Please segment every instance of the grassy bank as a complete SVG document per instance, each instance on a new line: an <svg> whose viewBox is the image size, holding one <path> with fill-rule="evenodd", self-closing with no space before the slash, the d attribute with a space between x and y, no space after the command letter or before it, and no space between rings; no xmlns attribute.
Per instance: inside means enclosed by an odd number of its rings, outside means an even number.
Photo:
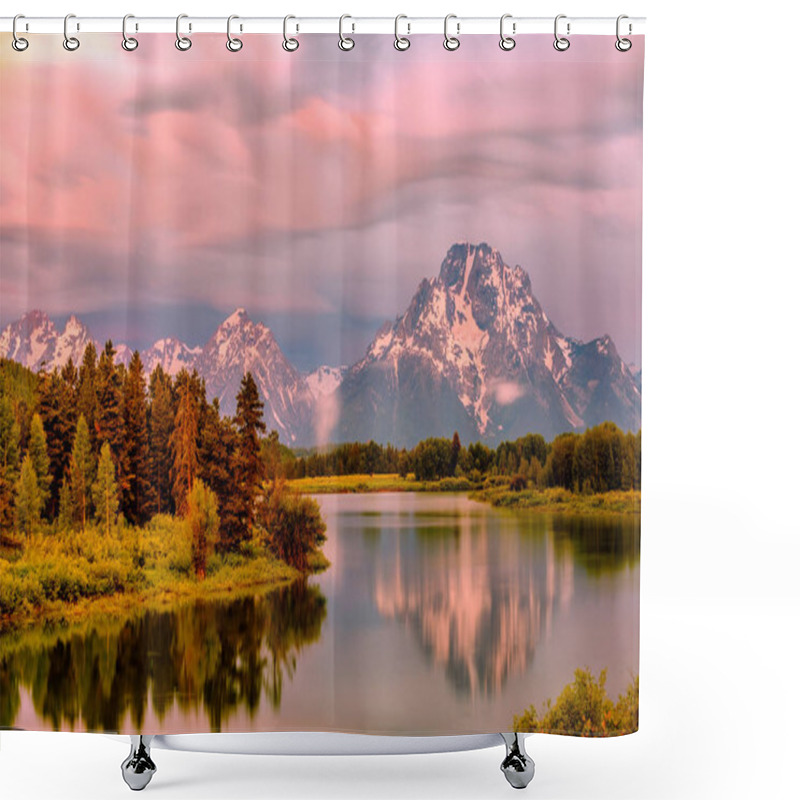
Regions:
<svg viewBox="0 0 800 800"><path fill-rule="evenodd" d="M473 484L465 478L446 478L436 481L419 481L411 477L406 477L396 474L356 474L352 475L310 477L288 481L288 487L303 494L358 493L393 492L452 491L466 491L473 488Z"/></svg>
<svg viewBox="0 0 800 800"><path fill-rule="evenodd" d="M578 494L559 488L511 490L505 485L475 491L470 494L470 498L490 503L492 506L516 509L527 509L550 513L566 512L580 514L639 514L641 507L641 492L637 490L608 492L592 494Z"/></svg>
<svg viewBox="0 0 800 800"><path fill-rule="evenodd" d="M94 527L67 533L43 532L30 536L18 550L6 549L0 557L0 630L28 625L43 621L72 622L90 614L120 615L139 607L167 607L183 601L231 595L256 588L269 590L296 580L302 574L262 548L254 547L241 554L214 555L210 558L205 581L197 581L192 566L190 538L183 521L167 516L157 516L141 529L118 524L108 536ZM313 556L312 570L319 571L329 565L324 556L319 552Z"/></svg>
<svg viewBox="0 0 800 800"><path fill-rule="evenodd" d="M396 474L356 475L315 477L291 480L287 483L293 490L306 494L396 492L438 492L469 491L471 499L487 502L496 507L526 509L550 513L564 512L586 514L640 514L641 491L616 491L592 494L579 494L560 488L526 488L519 491L510 490L510 479L490 478L482 483L476 483L464 478L447 478L437 481L419 481L411 477L405 478Z"/></svg>

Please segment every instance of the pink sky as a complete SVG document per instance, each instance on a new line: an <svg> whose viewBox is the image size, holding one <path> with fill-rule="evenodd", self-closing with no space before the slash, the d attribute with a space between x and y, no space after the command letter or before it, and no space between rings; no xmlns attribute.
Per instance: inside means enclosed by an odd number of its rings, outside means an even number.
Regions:
<svg viewBox="0 0 800 800"><path fill-rule="evenodd" d="M145 346L153 318L141 310L155 305L185 317L183 328L192 331L192 309L198 309L197 341L208 335L205 319L241 306L275 328L280 344L300 362L351 361L360 356L377 325L403 311L420 279L436 275L449 245L458 240L486 241L531 274L535 294L563 333L587 339L609 332L626 360L640 363L641 128L643 37L629 53L617 53L613 37L573 37L569 51L556 53L550 36L521 36L515 51L501 52L495 36L465 36L458 52L446 52L438 36L413 36L410 51L396 52L387 36L357 36L353 52L340 52L335 35L305 35L296 54L286 54L276 36L245 36L241 53L229 54L220 35L196 34L191 51L177 52L172 34L147 34L134 54L121 50L118 35L86 35L77 53L63 51L60 36L32 36L28 52L14 53L7 35L0 36L0 325L36 306L57 317L75 312L105 329L95 332Z"/></svg>

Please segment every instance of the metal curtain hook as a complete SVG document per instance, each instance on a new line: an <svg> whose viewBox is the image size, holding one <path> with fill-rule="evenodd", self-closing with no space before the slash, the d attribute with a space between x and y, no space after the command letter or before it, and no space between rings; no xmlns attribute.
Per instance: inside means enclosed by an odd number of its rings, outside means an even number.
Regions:
<svg viewBox="0 0 800 800"><path fill-rule="evenodd" d="M175 47L181 51L186 51L190 49L192 45L191 39L181 34L180 27L181 20L189 18L187 14L179 14L176 19L176 38ZM189 29L191 32L191 23Z"/></svg>
<svg viewBox="0 0 800 800"><path fill-rule="evenodd" d="M460 30L460 23L456 22L456 36L449 36L449 21L452 19L457 19L457 15L453 14L448 14L444 19L444 36L443 47L449 51L454 51L458 49L460 45L460 41L457 37Z"/></svg>
<svg viewBox="0 0 800 800"><path fill-rule="evenodd" d="M617 18L616 25L616 39L615 46L618 51L623 52L629 51L632 47L632 43L630 39L620 37L620 24L623 19L629 19L628 15L621 15ZM629 34L632 30L632 27L629 23Z"/></svg>
<svg viewBox="0 0 800 800"><path fill-rule="evenodd" d="M242 40L238 38L232 37L231 30L231 24L234 19L239 19L239 15L229 15L227 22L227 38L226 47L231 52L237 52L241 50L243 46Z"/></svg>
<svg viewBox="0 0 800 800"><path fill-rule="evenodd" d="M554 34L555 38L554 43L554 48L561 52L566 51L570 45L570 41L566 38L559 35L558 27L560 19L567 19L567 15L560 14L555 17L554 26ZM570 32L570 24L568 21L567 26L567 36Z"/></svg>
<svg viewBox="0 0 800 800"><path fill-rule="evenodd" d="M70 19L76 18L76 14L67 14L64 19L64 37L63 46L67 51L76 51L80 45L80 42L78 38L69 35L68 30L68 24ZM76 24L76 30L79 30L79 24Z"/></svg>
<svg viewBox="0 0 800 800"><path fill-rule="evenodd" d="M28 40L17 35L17 23L19 19L24 19L25 15L19 14L14 16L12 24L12 46L15 51L22 52L28 48L29 44Z"/></svg>
<svg viewBox="0 0 800 800"><path fill-rule="evenodd" d="M395 36L394 47L399 51L403 51L408 50L411 44L410 39L406 37L401 37L399 33L399 23L401 19L407 19L406 15L402 14L395 17ZM409 34L410 32L410 23L407 24Z"/></svg>
<svg viewBox="0 0 800 800"><path fill-rule="evenodd" d="M133 37L129 37L127 34L127 20L136 18L131 14L127 14L123 17L122 26L122 40L121 45L123 49L130 52L136 50L139 43L137 39Z"/></svg>
<svg viewBox="0 0 800 800"><path fill-rule="evenodd" d="M353 50L355 43L354 39L344 36L343 29L344 19L352 19L351 15L345 14L340 17L339 24L339 40L338 45L341 50L346 51ZM356 30L354 24L352 24L352 31Z"/></svg>
<svg viewBox="0 0 800 800"><path fill-rule="evenodd" d="M293 52L299 48L299 40L296 38L290 38L288 35L288 24L289 20L297 19L292 15L288 15L284 17L283 28L283 41L282 45L284 50L288 52Z"/></svg>
<svg viewBox="0 0 800 800"><path fill-rule="evenodd" d="M500 19L500 40L499 45L502 50L507 51L513 50L516 45L515 39L510 36L507 36L504 31L505 19L512 19L512 14L503 14ZM512 23L512 32L516 34L516 27L515 23Z"/></svg>

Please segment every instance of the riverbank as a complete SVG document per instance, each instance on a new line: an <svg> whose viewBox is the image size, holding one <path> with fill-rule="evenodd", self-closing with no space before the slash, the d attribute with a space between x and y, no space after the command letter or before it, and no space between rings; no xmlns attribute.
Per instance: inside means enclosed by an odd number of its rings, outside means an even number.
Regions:
<svg viewBox="0 0 800 800"><path fill-rule="evenodd" d="M510 490L508 486L500 486L471 492L469 498L489 503L495 507L532 510L548 513L557 513L562 512L588 515L599 514L639 514L641 510L641 492L637 490L608 492L591 494L578 494L559 488Z"/></svg>
<svg viewBox="0 0 800 800"><path fill-rule="evenodd" d="M468 492L471 499L489 503L496 507L533 510L545 513L614 514L639 514L641 506L641 491L618 491L590 494L578 494L562 488L527 488L517 491L510 489L511 479L506 480L491 478L495 485L487 486L483 483L474 483L465 478L447 478L437 481L419 481L411 477L405 478L396 474L379 474L373 475L360 474L341 476L324 476L291 480L287 483L292 489L304 494L404 492Z"/></svg>
<svg viewBox="0 0 800 800"><path fill-rule="evenodd" d="M356 474L354 475L310 477L290 480L286 483L291 489L303 494L331 494L388 492L467 491L475 487L467 478L446 478L436 481L420 481L410 477L404 477L398 474Z"/></svg>
<svg viewBox="0 0 800 800"><path fill-rule="evenodd" d="M16 554L7 549L0 557L0 633L41 623L70 624L90 615L124 616L139 608L158 609L201 599L227 598L255 591L273 591L302 577L302 573L264 550L252 550L244 554L213 555L209 561L205 580L200 581L193 575L190 544L182 520L160 515L142 529L119 525L106 537L93 528L65 535L50 532L33 535ZM310 557L312 573L324 570L330 563L320 551Z"/></svg>

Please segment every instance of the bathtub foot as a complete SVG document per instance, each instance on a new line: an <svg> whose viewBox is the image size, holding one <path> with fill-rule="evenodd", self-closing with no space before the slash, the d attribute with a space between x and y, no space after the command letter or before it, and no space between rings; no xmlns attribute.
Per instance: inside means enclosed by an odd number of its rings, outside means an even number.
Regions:
<svg viewBox="0 0 800 800"><path fill-rule="evenodd" d="M129 755L121 765L123 779L130 788L135 791L143 790L149 783L157 769L150 755L150 746L153 736L137 735L131 735L131 750Z"/></svg>
<svg viewBox="0 0 800 800"><path fill-rule="evenodd" d="M534 777L535 767L534 762L526 752L524 745L524 735L515 733L502 733L506 748L506 756L500 767L510 785L517 789L524 789Z"/></svg>

